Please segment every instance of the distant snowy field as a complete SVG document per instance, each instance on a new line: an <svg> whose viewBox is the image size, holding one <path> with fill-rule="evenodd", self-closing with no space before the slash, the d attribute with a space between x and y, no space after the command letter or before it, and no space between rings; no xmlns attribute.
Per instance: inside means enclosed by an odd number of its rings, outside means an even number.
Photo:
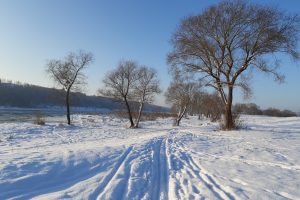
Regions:
<svg viewBox="0 0 300 200"><path fill-rule="evenodd" d="M172 119L163 119L151 122L141 122L142 128L138 129L127 129L127 121L109 116L74 115L74 125L70 126L60 124L56 122L51 122L43 126L34 125L30 123L0 123L0 199L132 199L276 199L300 199L300 118L282 118L243 116L248 128L244 130L227 132L217 131L217 125L192 117L183 120L180 127L172 127Z"/></svg>

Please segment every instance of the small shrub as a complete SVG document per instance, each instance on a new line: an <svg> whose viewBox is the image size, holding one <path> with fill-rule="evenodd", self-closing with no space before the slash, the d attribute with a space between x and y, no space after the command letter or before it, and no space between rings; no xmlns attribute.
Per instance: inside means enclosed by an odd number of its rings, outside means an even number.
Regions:
<svg viewBox="0 0 300 200"><path fill-rule="evenodd" d="M159 118L165 118L176 117L176 114L172 113L155 112L154 112L147 112L142 114L142 119L140 120L145 121L154 121L158 119Z"/></svg>
<svg viewBox="0 0 300 200"><path fill-rule="evenodd" d="M45 125L45 119L43 113L41 111L37 111L35 114L34 124L39 125Z"/></svg>
<svg viewBox="0 0 300 200"><path fill-rule="evenodd" d="M216 122L221 119L222 115L219 111L215 112L212 112L209 116L210 121L212 122Z"/></svg>
<svg viewBox="0 0 300 200"><path fill-rule="evenodd" d="M58 126L60 128L64 128L66 126L62 123L59 123Z"/></svg>
<svg viewBox="0 0 300 200"><path fill-rule="evenodd" d="M141 117L141 121L154 121L158 119L159 118L165 118L176 117L176 114L174 113L158 112L143 112ZM121 118L128 118L128 113L126 112L115 112L113 113L116 117ZM138 112L131 112L133 119L136 119L138 115Z"/></svg>
<svg viewBox="0 0 300 200"><path fill-rule="evenodd" d="M237 129L241 129L245 128L245 126L244 122L241 118L241 117L240 113L235 113L233 114L233 118L234 128Z"/></svg>
<svg viewBox="0 0 300 200"><path fill-rule="evenodd" d="M245 125L243 120L241 120L240 115L240 113L234 113L232 114L233 122L233 129L236 130L237 130L245 128ZM226 130L225 122L224 118L221 118L220 120L220 124L221 130Z"/></svg>

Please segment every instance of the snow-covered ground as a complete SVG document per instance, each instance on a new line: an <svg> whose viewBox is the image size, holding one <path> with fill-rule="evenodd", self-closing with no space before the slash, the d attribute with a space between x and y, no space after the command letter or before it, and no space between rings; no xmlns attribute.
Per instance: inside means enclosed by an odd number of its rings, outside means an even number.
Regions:
<svg viewBox="0 0 300 200"><path fill-rule="evenodd" d="M243 118L248 127L244 130L227 132L217 131L217 125L191 117L187 119L183 119L182 126L173 128L171 119L163 119L153 122L141 122L142 128L138 129L126 129L127 121L108 116L76 115L74 125L68 126L53 122L40 126L27 123L4 123L0 125L0 199L153 199L296 199L300 199L300 118L280 118L244 116Z"/></svg>

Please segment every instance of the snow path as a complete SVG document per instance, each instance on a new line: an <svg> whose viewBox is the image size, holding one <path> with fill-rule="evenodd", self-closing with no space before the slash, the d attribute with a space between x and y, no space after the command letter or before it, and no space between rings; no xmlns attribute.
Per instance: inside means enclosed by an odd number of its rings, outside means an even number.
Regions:
<svg viewBox="0 0 300 200"><path fill-rule="evenodd" d="M121 176L119 175L125 172L121 172L123 168L124 170L125 160L130 152L132 151L132 147L128 147L117 162L114 167L111 171L104 179L101 184L90 197L92 199L102 199L108 194L110 189L112 188L114 184L113 182L116 182L117 176ZM127 180L129 178L128 173L123 175L124 176L125 176ZM124 189L126 188L123 188L123 192L124 194Z"/></svg>
<svg viewBox="0 0 300 200"><path fill-rule="evenodd" d="M181 174L175 174L176 183L179 183L177 187L176 186L178 193L173 197L175 198L179 196L182 199L188 196L190 200L191 199L196 199L196 197L200 195L205 196L206 194L200 192L204 191L207 192L208 198L216 197L218 199L235 199L234 195L222 188L222 187L214 177L207 172L207 170L200 166L196 160L191 156L191 152L186 148L185 148L177 142L173 140L173 149L174 155L172 159L173 167L177 172L180 167ZM189 187L181 187L186 185ZM194 183L191 181L195 180Z"/></svg>
<svg viewBox="0 0 300 200"><path fill-rule="evenodd" d="M17 124L1 124L0 139L0 199L108 199L112 200L127 199L223 199L227 200L244 199L300 199L300 118L290 118L246 117L249 125L247 130L227 132L215 131L217 126L206 121L200 121L195 118L184 119L181 127L172 127L170 119L162 119L155 122L143 122L141 129L125 129L126 121L106 116L92 116L78 115L76 119L76 125L70 127L57 124L51 124L44 126L35 126L27 123ZM8 137L13 134L13 139Z"/></svg>

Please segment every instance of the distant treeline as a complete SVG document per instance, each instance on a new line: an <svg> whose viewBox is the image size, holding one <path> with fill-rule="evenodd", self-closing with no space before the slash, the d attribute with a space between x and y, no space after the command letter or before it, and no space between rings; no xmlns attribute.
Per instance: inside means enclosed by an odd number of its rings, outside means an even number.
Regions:
<svg viewBox="0 0 300 200"><path fill-rule="evenodd" d="M19 82L14 83L11 81L3 81L3 78L0 82L0 106L9 107L32 108L39 108L55 106L65 106L64 97L64 91L53 88L49 88L33 85L27 84L23 84ZM79 92L75 93L71 93L71 105L75 107L101 108L111 110L123 110L123 105L120 101L110 98L99 96L89 96ZM165 112L170 110L167 108L154 105L146 105L145 111ZM131 102L134 108L135 102Z"/></svg>
<svg viewBox="0 0 300 200"><path fill-rule="evenodd" d="M264 110L262 109L257 105L253 103L245 104L241 104L239 103L235 105L234 104L233 111L236 113L252 115L264 115L268 116L285 117L290 117L297 116L297 114L296 113L289 110L281 110L274 108L269 108Z"/></svg>

